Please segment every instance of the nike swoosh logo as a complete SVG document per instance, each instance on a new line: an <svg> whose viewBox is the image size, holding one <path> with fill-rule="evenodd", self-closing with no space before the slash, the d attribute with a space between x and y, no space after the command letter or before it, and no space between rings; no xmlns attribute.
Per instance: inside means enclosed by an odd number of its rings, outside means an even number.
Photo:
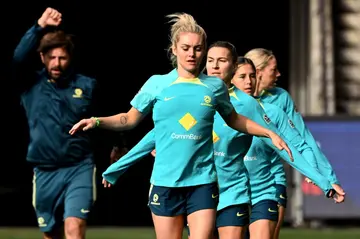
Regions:
<svg viewBox="0 0 360 239"><path fill-rule="evenodd" d="M239 217L244 216L242 215L246 215L238 212L236 215Z"/></svg>
<svg viewBox="0 0 360 239"><path fill-rule="evenodd" d="M220 195L216 195L212 194L212 198L216 198Z"/></svg>
<svg viewBox="0 0 360 239"><path fill-rule="evenodd" d="M91 212L89 210L81 209L81 213L85 213L84 214Z"/></svg>
<svg viewBox="0 0 360 239"><path fill-rule="evenodd" d="M273 213L278 211L275 210L270 209L272 208L268 208L268 211Z"/></svg>
<svg viewBox="0 0 360 239"><path fill-rule="evenodd" d="M165 96L164 101L168 101L176 97L166 97Z"/></svg>
<svg viewBox="0 0 360 239"><path fill-rule="evenodd" d="M281 199L286 199L286 197L284 197L281 193L280 196Z"/></svg>

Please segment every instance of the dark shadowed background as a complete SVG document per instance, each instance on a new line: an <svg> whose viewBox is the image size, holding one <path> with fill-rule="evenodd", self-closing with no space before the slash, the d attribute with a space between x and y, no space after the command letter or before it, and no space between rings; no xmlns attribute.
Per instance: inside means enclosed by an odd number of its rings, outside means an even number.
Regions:
<svg viewBox="0 0 360 239"><path fill-rule="evenodd" d="M197 0L195 1L164 1L165 5L157 1L30 1L23 2L13 1L7 2L7 6L2 8L3 13L9 15L2 15L1 53L2 81L1 87L2 113L1 119L3 147L0 168L0 225L36 225L36 220L31 203L32 179L32 169L25 161L28 139L27 126L23 111L19 104L19 96L17 92L17 83L11 79L10 70L12 53L20 39L27 29L31 27L47 7L57 8L63 15L63 28L68 32L76 35L77 68L79 72L96 78L99 83L101 99L97 104L102 107L99 116L109 115L129 110L129 102L147 79L153 74L164 74L172 69L165 50L169 43L169 25L164 15L176 12L191 13L208 34L208 44L220 40L231 41L237 48L240 56L252 48L261 47L273 50L277 57L281 76L279 85L288 89L289 33L289 0L267 1L213 1ZM96 158L98 171L98 199L91 215L90 224L95 225L151 225L150 213L147 207L147 197L153 160L150 156L130 169L121 179L114 188L105 190L101 186L101 174L109 163L109 156L112 145L117 135L106 131L97 132ZM126 133L126 138L131 148L153 126L150 115L136 129ZM34 66L41 67L38 59L34 59Z"/></svg>

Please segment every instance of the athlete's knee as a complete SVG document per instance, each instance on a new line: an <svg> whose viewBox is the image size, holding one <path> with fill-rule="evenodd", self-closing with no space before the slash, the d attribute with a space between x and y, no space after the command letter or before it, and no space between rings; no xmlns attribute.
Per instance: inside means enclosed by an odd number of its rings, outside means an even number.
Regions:
<svg viewBox="0 0 360 239"><path fill-rule="evenodd" d="M69 217L65 219L65 231L66 239L84 239L85 237L86 220L74 217Z"/></svg>
<svg viewBox="0 0 360 239"><path fill-rule="evenodd" d="M203 210L198 211L191 213L193 214L188 215L187 219L189 224L190 230L190 236L195 239L204 239L213 238L215 228L216 210L214 209L205 209Z"/></svg>
<svg viewBox="0 0 360 239"><path fill-rule="evenodd" d="M184 226L184 219L183 215L175 216L171 217L163 216L156 216L153 212L152 214L153 221L155 229L156 237L156 238L161 239L181 239Z"/></svg>
<svg viewBox="0 0 360 239"><path fill-rule="evenodd" d="M244 238L245 234L244 232L246 228L247 227L239 226L224 226L226 227L222 227L218 228L218 233L220 238L223 239Z"/></svg>

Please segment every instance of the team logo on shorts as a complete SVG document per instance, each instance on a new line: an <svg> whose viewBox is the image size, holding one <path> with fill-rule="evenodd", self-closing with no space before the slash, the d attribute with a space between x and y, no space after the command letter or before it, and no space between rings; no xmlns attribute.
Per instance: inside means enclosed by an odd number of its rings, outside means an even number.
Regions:
<svg viewBox="0 0 360 239"><path fill-rule="evenodd" d="M39 227L45 227L48 225L45 223L45 219L42 217L38 217L38 223Z"/></svg>
<svg viewBox="0 0 360 239"><path fill-rule="evenodd" d="M159 201L158 203L159 196L156 194L154 194L153 197L151 204L154 205L160 205Z"/></svg>
<svg viewBox="0 0 360 239"><path fill-rule="evenodd" d="M267 124L270 124L271 122L270 118L265 114L264 113L263 118Z"/></svg>
<svg viewBox="0 0 360 239"><path fill-rule="evenodd" d="M295 128L295 126L293 122L289 119L288 122L291 127L291 128Z"/></svg>

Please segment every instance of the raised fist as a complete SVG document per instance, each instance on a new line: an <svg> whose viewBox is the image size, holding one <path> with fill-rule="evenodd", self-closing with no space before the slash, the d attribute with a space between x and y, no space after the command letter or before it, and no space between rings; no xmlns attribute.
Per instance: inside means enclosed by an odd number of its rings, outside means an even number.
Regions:
<svg viewBox="0 0 360 239"><path fill-rule="evenodd" d="M52 8L47 8L39 19L38 21L39 27L40 25L43 29L44 28L47 26L58 26L61 22L62 18L62 14L56 10Z"/></svg>

